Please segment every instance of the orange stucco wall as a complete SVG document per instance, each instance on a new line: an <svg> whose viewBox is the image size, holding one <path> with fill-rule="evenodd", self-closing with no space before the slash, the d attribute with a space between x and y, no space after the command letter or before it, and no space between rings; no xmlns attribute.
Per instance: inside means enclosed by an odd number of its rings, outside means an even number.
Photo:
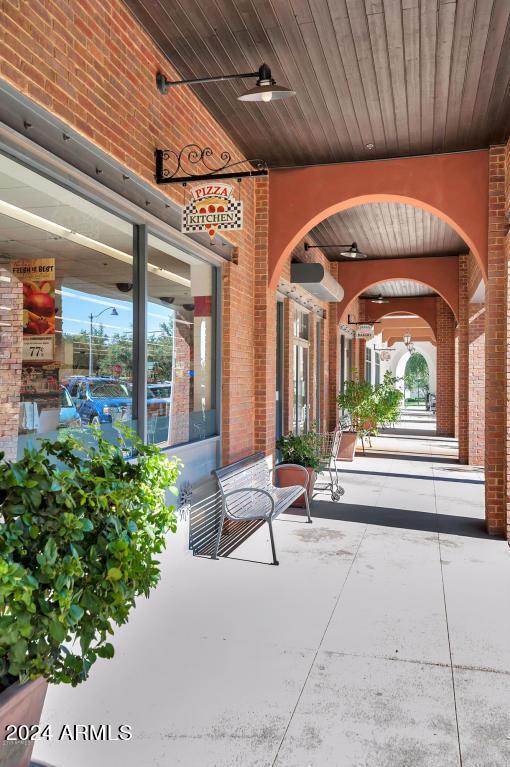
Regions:
<svg viewBox="0 0 510 767"><path fill-rule="evenodd" d="M341 322L345 321L353 301L368 288L385 281L399 279L412 280L431 288L439 294L449 305L456 318L458 314L458 300L459 295L458 260L456 256L441 258L423 258L408 260L399 258L377 261L359 261L336 264L337 268L336 278L344 290L344 298L338 305L337 316Z"/></svg>
<svg viewBox="0 0 510 767"><path fill-rule="evenodd" d="M269 282L272 287L276 285L282 266L298 242L320 221L340 211L365 203L396 201L420 207L436 215L449 224L461 236L475 256L485 278L487 274L488 185L488 150L387 160L306 167L294 169L277 169L270 171L269 250Z"/></svg>

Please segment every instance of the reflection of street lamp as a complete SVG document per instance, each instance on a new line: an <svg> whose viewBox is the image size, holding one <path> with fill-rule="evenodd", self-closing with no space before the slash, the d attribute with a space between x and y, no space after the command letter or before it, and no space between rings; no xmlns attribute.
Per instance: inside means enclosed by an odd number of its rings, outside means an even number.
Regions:
<svg viewBox="0 0 510 767"><path fill-rule="evenodd" d="M115 307L107 307L100 312L96 315L90 314L89 317L90 322L89 345L89 376L91 376L93 371L93 351L92 346L93 326L94 320L96 320L106 311L110 310L111 316L118 316L118 313Z"/></svg>

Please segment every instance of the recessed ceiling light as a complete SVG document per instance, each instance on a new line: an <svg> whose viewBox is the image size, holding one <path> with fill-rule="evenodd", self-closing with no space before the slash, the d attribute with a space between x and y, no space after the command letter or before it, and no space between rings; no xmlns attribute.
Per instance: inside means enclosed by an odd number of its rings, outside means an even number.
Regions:
<svg viewBox="0 0 510 767"><path fill-rule="evenodd" d="M373 143L368 143L364 146L366 146L366 149L371 150L375 149L375 144Z"/></svg>

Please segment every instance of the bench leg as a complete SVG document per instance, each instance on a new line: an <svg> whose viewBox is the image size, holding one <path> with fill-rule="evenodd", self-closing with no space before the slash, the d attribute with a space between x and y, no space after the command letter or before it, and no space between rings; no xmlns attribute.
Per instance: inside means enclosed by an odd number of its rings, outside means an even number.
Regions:
<svg viewBox="0 0 510 767"><path fill-rule="evenodd" d="M279 565L279 563L276 557L276 553L272 525L272 521L273 520L269 519L267 520L269 528L271 545L273 557L273 564L275 565Z"/></svg>
<svg viewBox="0 0 510 767"><path fill-rule="evenodd" d="M310 508L308 492L309 491L305 490L304 493L306 507L308 519L308 523L312 523Z"/></svg>
<svg viewBox="0 0 510 767"><path fill-rule="evenodd" d="M225 512L223 508L221 515L215 546L214 552L211 559L218 559L218 554L224 521L225 517Z"/></svg>

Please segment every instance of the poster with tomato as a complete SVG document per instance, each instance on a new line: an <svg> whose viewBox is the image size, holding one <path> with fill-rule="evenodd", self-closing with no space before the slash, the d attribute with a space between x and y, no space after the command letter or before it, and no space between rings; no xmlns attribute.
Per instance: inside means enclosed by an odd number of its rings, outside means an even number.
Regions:
<svg viewBox="0 0 510 767"><path fill-rule="evenodd" d="M45 362L54 360L55 314L55 260L50 258L15 262L12 269L13 273L23 284L23 362Z"/></svg>

